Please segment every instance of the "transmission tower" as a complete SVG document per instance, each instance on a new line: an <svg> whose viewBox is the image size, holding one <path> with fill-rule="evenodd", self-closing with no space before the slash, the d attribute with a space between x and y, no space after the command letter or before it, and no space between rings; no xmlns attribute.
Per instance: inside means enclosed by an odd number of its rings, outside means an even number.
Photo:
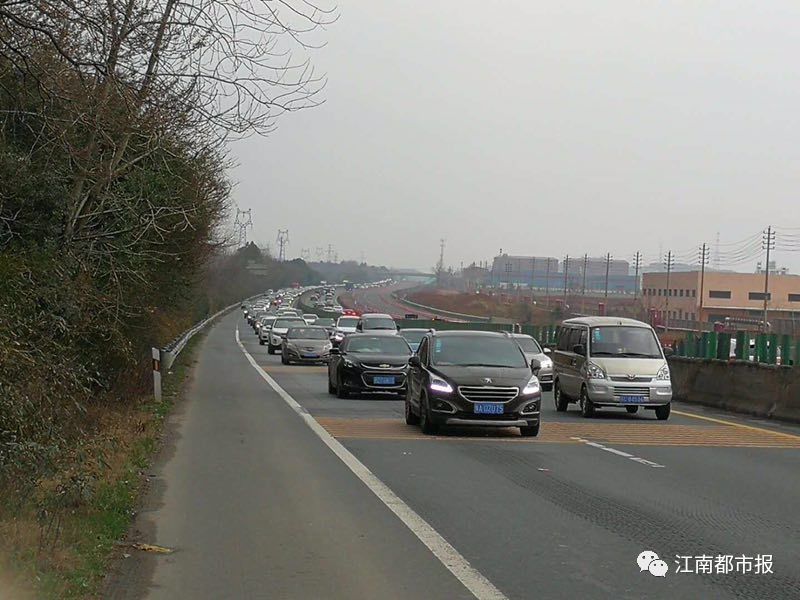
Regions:
<svg viewBox="0 0 800 600"><path fill-rule="evenodd" d="M288 230L280 230L279 228L276 241L279 251L278 261L283 263L286 259L286 247L289 242L289 234Z"/></svg>
<svg viewBox="0 0 800 600"><path fill-rule="evenodd" d="M436 268L437 283L441 284L442 275L444 270L444 252L446 241L443 237L440 241L440 254L439 259L437 263Z"/></svg>
<svg viewBox="0 0 800 600"><path fill-rule="evenodd" d="M301 250L301 257L305 262L309 262L311 258L311 250L307 248L305 248Z"/></svg>
<svg viewBox="0 0 800 600"><path fill-rule="evenodd" d="M333 247L330 243L327 248L327 262L329 263L333 262L333 253L334 255Z"/></svg>
<svg viewBox="0 0 800 600"><path fill-rule="evenodd" d="M253 228L251 210L253 209L243 210L237 208L237 211L234 223L234 230L238 238L238 247L241 248L247 244L248 230Z"/></svg>
<svg viewBox="0 0 800 600"><path fill-rule="evenodd" d="M321 263L323 259L324 255L324 248L322 247L316 247L315 250L316 261Z"/></svg>

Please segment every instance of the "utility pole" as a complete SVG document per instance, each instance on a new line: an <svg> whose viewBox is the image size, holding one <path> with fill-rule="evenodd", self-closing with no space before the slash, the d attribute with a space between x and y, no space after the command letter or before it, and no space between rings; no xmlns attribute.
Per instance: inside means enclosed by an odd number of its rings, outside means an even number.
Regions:
<svg viewBox="0 0 800 600"><path fill-rule="evenodd" d="M699 260L701 268L700 293L700 297L698 305L698 309L697 320L699 324L703 321L702 315L704 299L704 281L706 266L709 261L709 254L710 250L705 242L704 242L700 248L699 256Z"/></svg>
<svg viewBox="0 0 800 600"><path fill-rule="evenodd" d="M770 225L764 233L762 241L762 248L766 250L765 279L763 306L763 331L766 333L768 329L768 310L769 288L770 256L771 250L775 250L775 232Z"/></svg>
<svg viewBox="0 0 800 600"><path fill-rule="evenodd" d="M247 245L247 230L253 227L251 211L253 209L243 210L237 209L237 211L234 223L234 228L238 237L238 248L241 248Z"/></svg>
<svg viewBox="0 0 800 600"><path fill-rule="evenodd" d="M549 282L549 278L551 263L550 256L545 260L547 261L546 276L546 304L549 309L549 301L550 297L549 288L550 290Z"/></svg>
<svg viewBox="0 0 800 600"><path fill-rule="evenodd" d="M437 285L441 286L442 282L442 276L444 269L444 252L446 241L443 237L440 241L440 254L436 269Z"/></svg>
<svg viewBox="0 0 800 600"><path fill-rule="evenodd" d="M642 260L641 253L637 251L634 257L635 276L634 291L634 299L638 298L638 294L640 287L639 278L639 274Z"/></svg>
<svg viewBox="0 0 800 600"><path fill-rule="evenodd" d="M286 247L289 242L289 234L288 230L280 230L279 228L276 241L279 251L278 262L285 262L286 258Z"/></svg>
<svg viewBox="0 0 800 600"><path fill-rule="evenodd" d="M611 254L607 253L606 261L605 284L605 290L604 297L607 301L608 296L609 280ZM608 308L606 305L606 311Z"/></svg>
<svg viewBox="0 0 800 600"><path fill-rule="evenodd" d="M674 265L674 259L672 251L669 251L666 256L664 262L666 269L667 276L666 283L667 290L666 301L665 331L669 331L669 321L670 317L669 308L669 298L671 294L670 282L671 272Z"/></svg>
<svg viewBox="0 0 800 600"><path fill-rule="evenodd" d="M585 253L583 262L582 285L581 311L582 314L585 314L585 304L586 288L586 284L588 264L588 253Z"/></svg>
<svg viewBox="0 0 800 600"><path fill-rule="evenodd" d="M536 259L535 255L532 259L531 285L531 302L533 302L534 298L535 277Z"/></svg>
<svg viewBox="0 0 800 600"><path fill-rule="evenodd" d="M564 264L564 292L563 309L565 310L567 305L568 295L568 280L569 260L569 255L566 254Z"/></svg>

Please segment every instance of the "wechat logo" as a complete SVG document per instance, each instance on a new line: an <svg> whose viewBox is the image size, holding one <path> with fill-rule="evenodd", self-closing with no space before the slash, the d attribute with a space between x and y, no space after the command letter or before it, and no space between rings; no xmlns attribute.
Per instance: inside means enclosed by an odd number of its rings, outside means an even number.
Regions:
<svg viewBox="0 0 800 600"><path fill-rule="evenodd" d="M652 551L647 550L640 553L637 558L637 563L641 571L649 571L654 577L666 577L669 568L666 562L660 559L656 553Z"/></svg>

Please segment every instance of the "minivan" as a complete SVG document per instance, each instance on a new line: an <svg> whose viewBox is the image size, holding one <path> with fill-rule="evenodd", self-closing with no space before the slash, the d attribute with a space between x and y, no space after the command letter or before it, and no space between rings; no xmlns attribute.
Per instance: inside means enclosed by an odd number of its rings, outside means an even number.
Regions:
<svg viewBox="0 0 800 600"><path fill-rule="evenodd" d="M669 418L672 395L670 373L665 354L653 328L648 324L632 319L609 317L582 317L564 321L559 329L556 347L552 355L554 366L554 403L557 411L566 411L570 402L577 402L584 417L592 417L598 407L624 407L631 415L641 408L655 411L658 420L665 420Z"/></svg>

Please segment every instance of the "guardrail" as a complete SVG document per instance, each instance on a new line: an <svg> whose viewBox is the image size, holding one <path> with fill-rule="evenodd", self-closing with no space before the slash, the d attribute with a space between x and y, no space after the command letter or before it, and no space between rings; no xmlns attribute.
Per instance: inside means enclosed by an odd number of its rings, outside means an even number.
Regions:
<svg viewBox="0 0 800 600"><path fill-rule="evenodd" d="M162 348L152 347L153 372L154 388L154 397L156 401L161 401L161 375L162 369L169 370L172 366L179 355L193 337L210 323L219 317L249 301L263 294L256 294L224 308L196 324L181 334Z"/></svg>
<svg viewBox="0 0 800 600"><path fill-rule="evenodd" d="M395 291L391 295L395 300L405 305L415 308L421 309L425 311L436 315L440 314L440 315L469 320L469 321L490 323L492 317L488 317L459 313L425 305L408 300L404 297L400 297Z"/></svg>
<svg viewBox="0 0 800 600"><path fill-rule="evenodd" d="M677 341L674 348L677 356L688 358L728 360L732 359L764 364L789 366L800 365L800 338L793 338L789 335L768 334L739 331L734 334L722 332L687 332L684 339Z"/></svg>

